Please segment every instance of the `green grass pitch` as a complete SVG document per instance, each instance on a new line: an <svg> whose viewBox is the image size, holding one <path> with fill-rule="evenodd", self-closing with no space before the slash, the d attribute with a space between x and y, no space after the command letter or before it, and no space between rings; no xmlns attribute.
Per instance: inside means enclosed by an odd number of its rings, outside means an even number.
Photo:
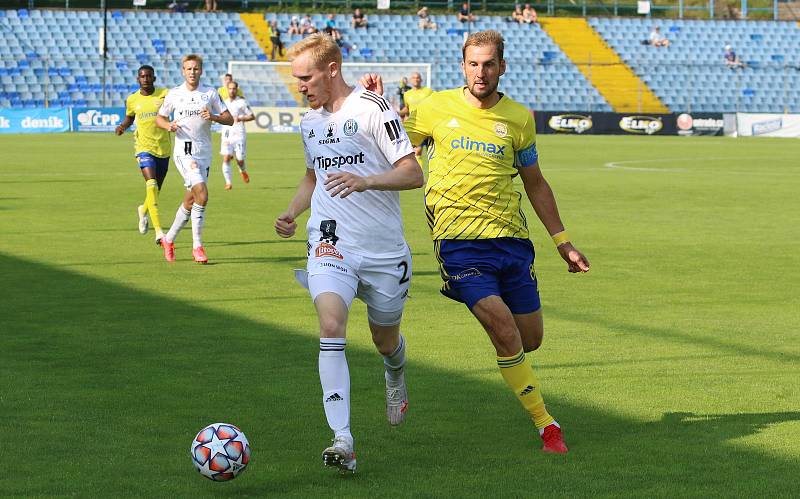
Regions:
<svg viewBox="0 0 800 499"><path fill-rule="evenodd" d="M539 143L543 171L555 190L566 227L594 266L588 275L569 275L528 205L546 323L545 345L533 355L548 406L563 426L570 453L564 456L543 455L533 426L499 376L488 338L464 307L439 295L440 281L424 219L421 190L402 193L407 236L414 254L414 274L403 326L409 347L408 379L411 404L406 424L392 429L385 420L381 359L370 344L363 303L354 304L350 320L348 355L352 378L352 423L359 463L359 474L344 479L322 466L320 455L330 438L321 405L317 371L317 325L311 302L290 271L304 265L305 235L282 241L272 230L273 219L284 209L305 169L298 135L250 135L247 153L252 182L225 193L217 156L213 165L205 235L211 266L191 263L191 235L188 226L176 241L177 263L167 264L152 238L137 233L135 211L145 187L133 158L131 135L68 134L47 136L0 136L0 444L0 496L167 497L533 497L796 496L800 488L800 291L798 244L800 237L800 142L788 139L541 136ZM189 442L201 427L220 420L241 426L253 446L253 459L246 473L231 483L210 483L195 472L189 458ZM170 226L182 192L181 180L172 164L160 201L164 227Z"/></svg>

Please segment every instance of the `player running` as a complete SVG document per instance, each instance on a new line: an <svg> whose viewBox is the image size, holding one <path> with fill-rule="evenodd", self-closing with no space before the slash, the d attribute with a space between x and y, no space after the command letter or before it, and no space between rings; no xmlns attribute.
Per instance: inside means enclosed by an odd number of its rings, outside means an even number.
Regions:
<svg viewBox="0 0 800 499"><path fill-rule="evenodd" d="M350 429L350 376L345 354L347 321L351 303L356 296L366 303L369 326L374 344L383 357L385 372L387 417L390 424L397 425L403 421L408 402L404 373L405 341L400 332L400 324L412 270L410 250L404 238L398 191L422 187L423 175L397 114L383 98L360 87L349 87L341 75L342 54L335 40L321 32L309 36L291 47L289 51L293 76L298 80L298 91L307 97L311 110L302 118L301 127L306 163L306 173L287 209L274 223L280 237L290 237L296 232L296 218L310 207L311 215L307 223L308 249L307 271L297 273L309 290L317 311L320 327L319 372L327 421L334 434L333 444L323 451L323 464L340 468L340 472L356 472L353 436Z"/></svg>
<svg viewBox="0 0 800 499"><path fill-rule="evenodd" d="M208 199L207 181L212 159L211 121L227 126L233 124L233 119L215 89L200 83L202 72L202 58L194 53L182 58L182 71L185 83L170 90L158 112L157 125L161 128L176 133L176 139L173 153L176 166L183 178L187 191L179 208L172 226L162 241L166 260L171 262L175 260L174 249L174 242L179 232L191 218L192 223L193 245L192 254L195 262L204 264L208 262L202 243L202 234L206 206ZM169 121L170 114L174 120Z"/></svg>
<svg viewBox="0 0 800 499"><path fill-rule="evenodd" d="M531 417L543 441L543 452L567 453L560 426L546 409L539 384L525 354L539 348L543 337L542 313L534 264L534 250L520 203L521 195L514 190L513 178L519 175L528 198L538 217L551 235L558 252L567 263L569 272L588 272L590 263L571 243L559 215L554 195L539 167L533 116L526 108L497 91L500 76L505 72L504 41L500 33L490 30L471 34L462 48L462 67L467 86L435 93L420 103L404 125L414 145L430 137L433 141L425 198L426 212L444 284L442 294L465 304L487 332L494 346L501 375ZM382 83L378 75L365 75L360 82L365 86L382 93Z"/></svg>
<svg viewBox="0 0 800 499"><path fill-rule="evenodd" d="M144 64L137 71L137 81L141 88L126 98L126 115L121 124L116 127L116 135L122 135L135 121L138 127L134 133L135 141L135 155L146 184L146 196L143 204L137 207L139 233L144 234L148 231L149 220L153 221L156 243L159 245L164 236L159 217L158 200L160 190L168 170L171 143L169 133L156 125L156 118L158 110L161 106L168 91L166 88L155 87L156 78L153 67Z"/></svg>
<svg viewBox="0 0 800 499"><path fill-rule="evenodd" d="M222 170L225 181L225 190L232 190L232 180L230 162L235 156L241 177L245 183L249 183L250 179L245 165L246 147L246 139L245 122L254 120L255 117L246 100L238 95L238 84L234 81L230 81L227 88L230 98L224 101L234 120L233 125L223 127L221 140Z"/></svg>

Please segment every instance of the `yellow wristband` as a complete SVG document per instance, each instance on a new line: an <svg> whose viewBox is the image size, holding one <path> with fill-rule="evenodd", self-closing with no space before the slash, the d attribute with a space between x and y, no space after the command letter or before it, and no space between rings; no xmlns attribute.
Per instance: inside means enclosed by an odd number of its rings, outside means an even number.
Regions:
<svg viewBox="0 0 800 499"><path fill-rule="evenodd" d="M557 247L569 242L570 242L569 236L565 230L557 233L551 236L554 243Z"/></svg>

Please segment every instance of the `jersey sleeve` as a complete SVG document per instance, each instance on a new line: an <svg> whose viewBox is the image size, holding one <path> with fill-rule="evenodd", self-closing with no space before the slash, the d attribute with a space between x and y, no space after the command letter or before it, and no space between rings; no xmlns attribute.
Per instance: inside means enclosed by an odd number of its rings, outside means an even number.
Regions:
<svg viewBox="0 0 800 499"><path fill-rule="evenodd" d="M209 100L209 107L211 112L216 115L222 114L223 112L227 111L227 107L221 99L219 94L217 91L213 91L213 93Z"/></svg>
<svg viewBox="0 0 800 499"><path fill-rule="evenodd" d="M306 165L306 169L313 169L314 167L313 158L308 146L308 141L310 140L307 136L307 126L301 119L301 133L303 145L304 156Z"/></svg>
<svg viewBox="0 0 800 499"><path fill-rule="evenodd" d="M135 117L134 103L133 102L134 94L130 94L126 99L126 110L125 115L131 117Z"/></svg>
<svg viewBox="0 0 800 499"><path fill-rule="evenodd" d="M248 102L245 100L242 110L243 115L246 116L252 115L254 114Z"/></svg>
<svg viewBox="0 0 800 499"><path fill-rule="evenodd" d="M426 99L412 108L409 117L403 124L411 143L415 146L421 145L426 139L432 135L432 127L428 118L429 114L427 102L430 99Z"/></svg>
<svg viewBox="0 0 800 499"><path fill-rule="evenodd" d="M168 92L164 99L164 101L159 109L158 114L165 118L169 118L174 111L174 101L172 92Z"/></svg>
<svg viewBox="0 0 800 499"><path fill-rule="evenodd" d="M384 100L383 110L376 107L373 110L369 121L370 125L370 131L378 148L388 161L393 164L403 157L414 152L410 139L404 128L400 117L396 111Z"/></svg>
<svg viewBox="0 0 800 499"><path fill-rule="evenodd" d="M535 122L531 114L527 112L527 116L519 132L518 145L515 145L515 165L518 167L528 167L537 164L538 160L538 151L536 145L536 141Z"/></svg>

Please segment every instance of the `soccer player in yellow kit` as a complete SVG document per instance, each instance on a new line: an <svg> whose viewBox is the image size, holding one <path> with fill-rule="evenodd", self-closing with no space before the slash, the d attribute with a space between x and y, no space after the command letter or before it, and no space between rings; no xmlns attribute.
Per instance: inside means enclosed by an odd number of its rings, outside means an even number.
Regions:
<svg viewBox="0 0 800 499"><path fill-rule="evenodd" d="M143 235L147 232L149 223L148 218L153 222L157 245L164 236L160 221L158 207L158 195L168 170L170 152L172 147L168 131L158 128L155 123L155 118L169 89L155 87L156 78L152 66L144 65L137 70L137 80L141 88L126 98L126 115L121 124L116 127L115 133L120 136L136 121L137 127L135 134L135 154L146 183L146 195L144 203L136 208L139 221L139 230Z"/></svg>
<svg viewBox="0 0 800 499"><path fill-rule="evenodd" d="M432 138L432 150L429 154L429 174L425 195L426 212L444 284L441 291L445 296L464 303L485 329L494 345L502 377L531 416L544 443L543 452L567 453L560 426L547 411L541 392L541 387L524 355L540 347L543 335L542 315L534 264L534 250L520 205L521 195L514 189L513 178L519 174L527 196L537 215L550 234L570 272L588 272L590 263L571 243L559 215L554 195L539 168L533 116L526 108L497 91L500 76L505 72L504 41L500 33L491 30L470 34L462 49L465 86L435 93L419 104L404 125L413 144L420 144L426 138ZM381 93L382 83L377 75L365 75L360 82L368 89Z"/></svg>

